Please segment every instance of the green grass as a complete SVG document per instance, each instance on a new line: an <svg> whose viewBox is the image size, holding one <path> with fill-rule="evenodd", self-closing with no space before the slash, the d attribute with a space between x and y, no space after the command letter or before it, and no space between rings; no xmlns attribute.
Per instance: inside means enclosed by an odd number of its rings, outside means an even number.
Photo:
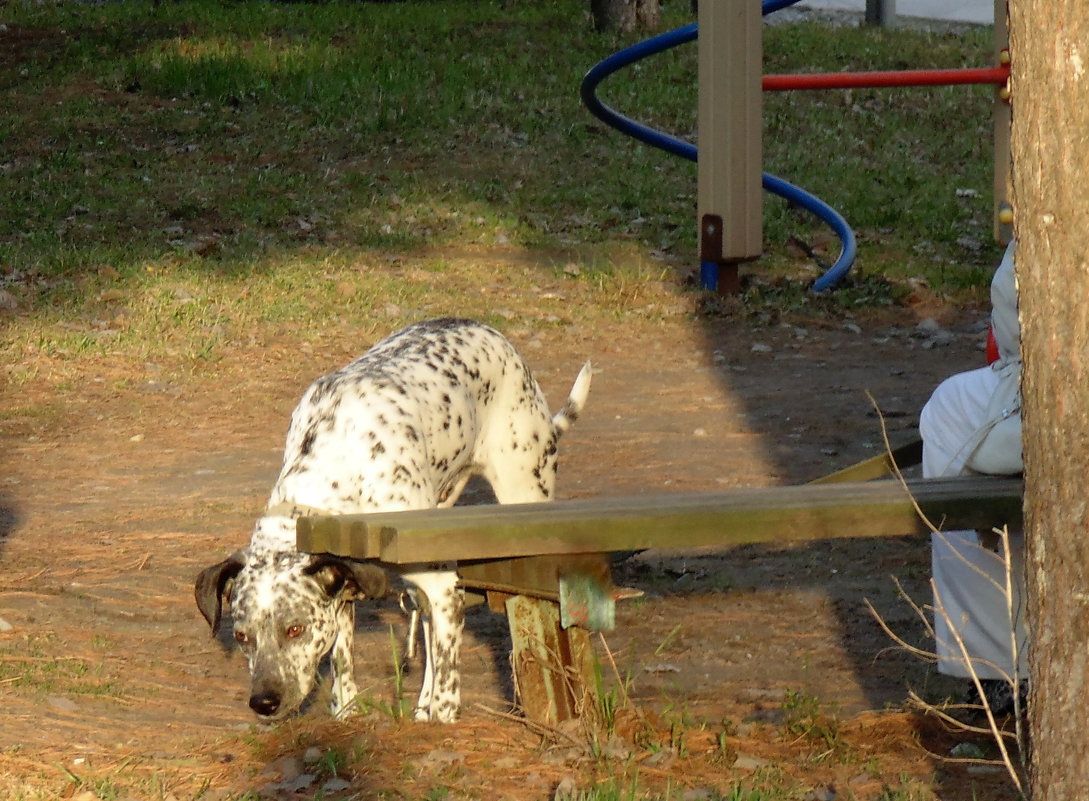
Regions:
<svg viewBox="0 0 1089 801"><path fill-rule="evenodd" d="M651 794L639 789L637 777L626 781L611 777L587 789L577 790L569 794L557 794L557 798L566 801L675 801L687 797L687 792L683 789L663 794ZM797 796L774 790L750 789L741 784L736 784L724 794L712 791L700 796L708 801L789 801Z"/></svg>
<svg viewBox="0 0 1089 801"><path fill-rule="evenodd" d="M65 696L106 698L123 697L127 691L113 674L112 676L103 663L95 664L93 660L81 657L58 658L50 647L51 635L44 635L19 646L0 649L0 685L47 696L56 692ZM104 640L96 640L92 645L97 650L108 651Z"/></svg>
<svg viewBox="0 0 1089 801"><path fill-rule="evenodd" d="M328 291L363 258L358 297L364 306L391 293L387 254L456 247L513 247L616 264L631 251L662 254L677 265L694 265L695 167L601 127L581 106L576 92L584 70L628 41L592 34L583 2L564 1L515 7L489 2L426 4L121 3L108 5L13 3L5 7L9 25L23 34L0 66L0 86L8 113L0 141L6 160L0 175L0 264L23 308L48 317L103 310L101 273L106 267L130 308L149 305L152 319L130 331L133 342L180 331L247 323L247 315L304 322L342 300ZM952 290L984 284L996 254L990 242L990 91L985 88L950 88L770 94L765 99L765 168L816 193L844 213L860 235L859 272L898 279L918 275ZM810 24L765 29L767 72L979 65L989 61L989 31L948 34L821 27ZM692 44L608 79L602 96L627 114L680 135L691 135L696 125L696 46ZM788 239L826 236L823 225L770 196L765 202L766 270L797 270ZM177 281L205 288L201 304L172 308L169 295ZM278 300L248 308L236 299L242 286L278 289ZM63 347L92 349L101 335L70 339ZM669 24L688 22L675 4L666 10ZM588 270L589 280L611 281L609 270Z"/></svg>

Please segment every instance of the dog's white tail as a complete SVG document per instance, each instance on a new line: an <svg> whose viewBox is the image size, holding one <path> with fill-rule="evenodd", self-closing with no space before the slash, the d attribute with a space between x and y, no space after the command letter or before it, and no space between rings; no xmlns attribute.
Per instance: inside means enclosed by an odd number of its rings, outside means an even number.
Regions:
<svg viewBox="0 0 1089 801"><path fill-rule="evenodd" d="M589 393L592 375L592 366L588 360L581 369L563 406L552 418L553 429L557 437L563 434L576 422L581 411L584 406Z"/></svg>

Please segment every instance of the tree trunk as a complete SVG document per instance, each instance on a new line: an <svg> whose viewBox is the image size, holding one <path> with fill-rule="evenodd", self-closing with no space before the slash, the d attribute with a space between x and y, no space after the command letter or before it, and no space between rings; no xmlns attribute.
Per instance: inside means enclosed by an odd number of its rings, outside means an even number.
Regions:
<svg viewBox="0 0 1089 801"><path fill-rule="evenodd" d="M636 30L655 31L660 25L660 0L591 0L591 9L597 32L614 31L626 33Z"/></svg>
<svg viewBox="0 0 1089 801"><path fill-rule="evenodd" d="M1085 724L1085 706L1089 693L1089 371L1089 33L1089 9L1082 0L1014 0L1010 4L1013 120L1012 141L1015 223L1023 347L1024 441L1026 488L1031 681L1029 720L1032 749L1030 776L1033 801L1066 801L1089 798L1089 728Z"/></svg>

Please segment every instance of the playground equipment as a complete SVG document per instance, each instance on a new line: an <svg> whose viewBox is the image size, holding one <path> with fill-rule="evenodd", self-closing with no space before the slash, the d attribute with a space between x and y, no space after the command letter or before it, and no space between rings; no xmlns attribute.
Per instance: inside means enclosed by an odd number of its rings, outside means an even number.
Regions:
<svg viewBox="0 0 1089 801"><path fill-rule="evenodd" d="M699 164L698 192L701 278L704 287L732 293L739 289L738 264L759 258L762 248L760 188L778 195L816 215L832 228L841 241L841 253L833 265L812 286L817 292L835 286L851 268L857 252L854 234L844 218L824 201L778 177L761 172L761 91L923 86L982 83L999 85L994 114L995 156L994 183L996 239L1007 242L1012 236L1012 215L1008 199L1009 152L1008 59L1006 27L1006 0L995 1L995 43L999 66L981 69L904 71L845 74L761 76L761 17L794 4L797 0L763 0L759 15L752 0L722 0L699 4L699 21L641 42L604 59L586 74L579 91L588 110L602 121L633 138ZM626 117L603 103L597 96L597 88L606 77L642 59L697 39L699 43L699 137L702 153L698 157L696 146Z"/></svg>

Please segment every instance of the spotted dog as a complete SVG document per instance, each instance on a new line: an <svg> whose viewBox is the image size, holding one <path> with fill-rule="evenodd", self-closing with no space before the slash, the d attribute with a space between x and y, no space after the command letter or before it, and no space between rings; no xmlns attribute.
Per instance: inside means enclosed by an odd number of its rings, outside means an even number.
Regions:
<svg viewBox="0 0 1089 801"><path fill-rule="evenodd" d="M500 503L543 502L553 498L557 466L557 440L578 417L590 389L590 362L583 366L562 409L552 417L541 389L509 341L491 327L470 320L440 319L417 323L387 337L354 362L313 382L293 412L287 436L283 467L247 547L198 574L195 589L197 605L215 634L219 629L224 598L230 603L234 635L248 661L251 678L249 706L263 719L277 719L297 709L312 691L321 659L330 654L333 715L350 714L357 691L353 676L354 600L387 595L387 573L374 564L296 551L296 518L311 514L346 514L452 506L473 474L486 478ZM447 722L457 719L460 705L459 653L464 619L463 596L456 586L456 564L418 564L399 567L400 576L414 588L424 615L425 670L414 718Z"/></svg>

